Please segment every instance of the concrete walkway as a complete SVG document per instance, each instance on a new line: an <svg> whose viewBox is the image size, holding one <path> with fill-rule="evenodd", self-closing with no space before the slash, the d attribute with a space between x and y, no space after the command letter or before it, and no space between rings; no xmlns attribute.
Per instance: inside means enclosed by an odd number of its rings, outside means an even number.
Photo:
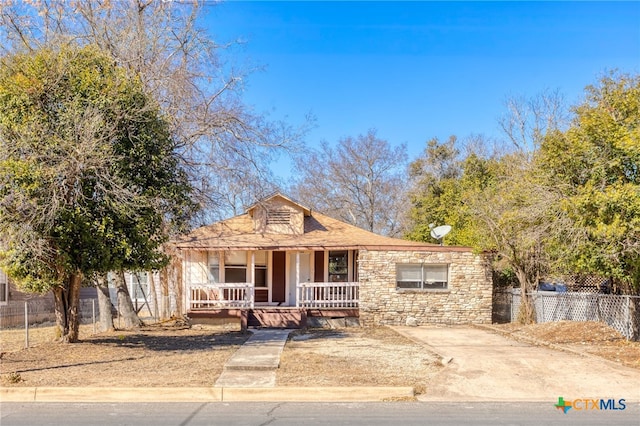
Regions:
<svg viewBox="0 0 640 426"><path fill-rule="evenodd" d="M222 372L214 386L219 387L242 387L249 388L276 387L276 371L280 363L280 357L289 334L293 330L283 329L259 329L253 330L253 334L226 363Z"/></svg>

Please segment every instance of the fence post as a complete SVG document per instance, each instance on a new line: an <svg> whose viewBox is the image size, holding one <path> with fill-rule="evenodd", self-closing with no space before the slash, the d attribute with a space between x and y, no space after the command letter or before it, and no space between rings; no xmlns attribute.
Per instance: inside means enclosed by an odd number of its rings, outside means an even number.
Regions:
<svg viewBox="0 0 640 426"><path fill-rule="evenodd" d="M28 310L28 302L25 301L24 315L25 325L25 348L26 350L29 346L29 331Z"/></svg>
<svg viewBox="0 0 640 426"><path fill-rule="evenodd" d="M626 316L627 328L627 340L631 340L633 337L633 325L630 313L630 308L631 298L630 296L626 296L626 304L625 302L626 310L625 308L626 313L625 318Z"/></svg>
<svg viewBox="0 0 640 426"><path fill-rule="evenodd" d="M95 303L95 299L92 299L92 312L93 330L93 334L96 334L96 320Z"/></svg>

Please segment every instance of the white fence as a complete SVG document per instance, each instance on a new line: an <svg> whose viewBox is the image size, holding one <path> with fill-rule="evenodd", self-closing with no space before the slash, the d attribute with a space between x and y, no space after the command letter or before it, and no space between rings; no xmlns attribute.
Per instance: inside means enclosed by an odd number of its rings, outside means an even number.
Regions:
<svg viewBox="0 0 640 426"><path fill-rule="evenodd" d="M217 308L253 308L255 295L254 293L255 287L249 283L225 283L223 284L198 284L190 286L189 296L190 298L189 303L190 309Z"/></svg>
<svg viewBox="0 0 640 426"><path fill-rule="evenodd" d="M618 331L628 339L640 340L640 296L611 295L587 293L553 292L536 292L531 294L534 304L536 315L536 322L540 323L566 320L571 321L597 321L605 323ZM517 316L521 301L520 292L516 290L512 293L511 314L512 322Z"/></svg>
<svg viewBox="0 0 640 426"><path fill-rule="evenodd" d="M319 308L357 308L359 305L359 282L332 282L312 283L302 283L298 286L297 303L298 307Z"/></svg>

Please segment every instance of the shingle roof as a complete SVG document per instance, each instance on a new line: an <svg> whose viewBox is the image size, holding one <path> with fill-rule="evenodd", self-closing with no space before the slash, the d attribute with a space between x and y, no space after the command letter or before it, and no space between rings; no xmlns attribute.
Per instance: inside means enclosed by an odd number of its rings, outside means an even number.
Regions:
<svg viewBox="0 0 640 426"><path fill-rule="evenodd" d="M304 233L300 235L282 234L255 234L254 229L254 222L249 214L240 215L229 219L196 229L187 235L174 241L175 246L182 249L205 250L313 250L346 249L394 250L433 251L471 251L468 247L446 246L410 241L382 236L315 212L311 212L309 216L304 216Z"/></svg>

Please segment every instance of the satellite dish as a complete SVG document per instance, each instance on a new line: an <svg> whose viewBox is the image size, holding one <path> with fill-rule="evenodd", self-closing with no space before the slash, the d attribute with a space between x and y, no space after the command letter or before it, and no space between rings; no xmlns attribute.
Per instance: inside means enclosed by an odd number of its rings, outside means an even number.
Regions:
<svg viewBox="0 0 640 426"><path fill-rule="evenodd" d="M440 241L440 245L442 245L442 239L451 231L452 227L449 225L443 225L441 226L433 227L430 233L433 238Z"/></svg>

